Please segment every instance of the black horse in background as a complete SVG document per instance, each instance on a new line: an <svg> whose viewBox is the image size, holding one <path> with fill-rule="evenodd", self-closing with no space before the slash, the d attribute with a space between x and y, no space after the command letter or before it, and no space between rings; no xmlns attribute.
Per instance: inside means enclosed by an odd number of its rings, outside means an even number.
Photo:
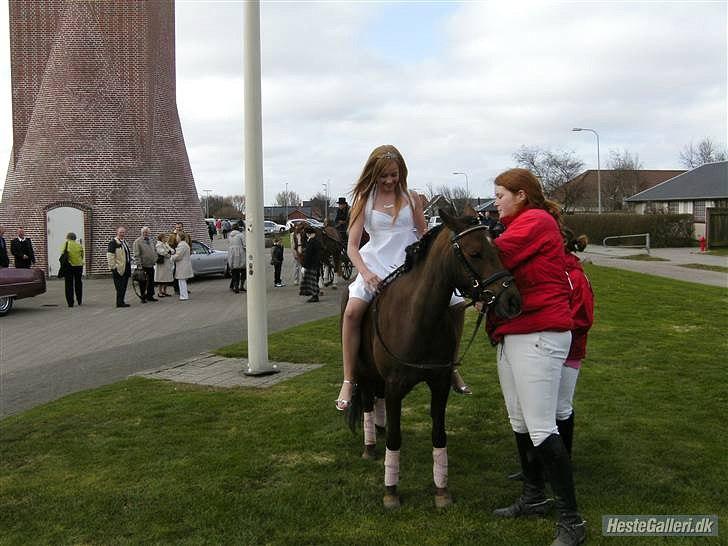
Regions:
<svg viewBox="0 0 728 546"><path fill-rule="evenodd" d="M375 397L384 397L387 407L384 507L391 508L400 506L397 488L399 480L399 451L401 444L400 424L403 398L420 382L426 382L431 392L432 434L436 507L444 507L452 503L447 484L447 461L445 415L453 366L456 360L464 320L465 304L450 306L453 292L458 291L475 302L484 302L484 311L489 309L504 317L511 317L520 313L520 296L509 273L503 268L486 226L479 225L474 210L470 209L464 217L454 217L440 210L443 224L427 232L421 240L407 248L406 263L381 283L379 292L370 305L363 319L360 351L355 370L356 387L346 417L353 431L364 417L365 446L364 457L373 457L376 440L373 409ZM342 314L348 298L344 296Z"/></svg>

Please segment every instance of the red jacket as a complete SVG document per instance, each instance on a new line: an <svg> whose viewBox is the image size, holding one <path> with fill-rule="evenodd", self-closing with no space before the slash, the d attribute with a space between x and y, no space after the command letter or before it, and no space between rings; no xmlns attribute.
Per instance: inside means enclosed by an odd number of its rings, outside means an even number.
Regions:
<svg viewBox="0 0 728 546"><path fill-rule="evenodd" d="M593 292L589 281L584 272L578 257L571 253L566 253L566 260L567 271L571 280L572 288L570 304L573 323L571 348L567 360L582 360L586 355L587 334L593 323L594 303Z"/></svg>
<svg viewBox="0 0 728 546"><path fill-rule="evenodd" d="M556 221L545 209L527 208L514 217L500 219L507 229L494 241L503 264L513 275L522 299L522 314L512 319L504 319L490 315L487 328L492 341L497 344L506 334L523 334L544 331L570 331L573 326L569 304L571 290L566 272L565 250L561 233Z"/></svg>

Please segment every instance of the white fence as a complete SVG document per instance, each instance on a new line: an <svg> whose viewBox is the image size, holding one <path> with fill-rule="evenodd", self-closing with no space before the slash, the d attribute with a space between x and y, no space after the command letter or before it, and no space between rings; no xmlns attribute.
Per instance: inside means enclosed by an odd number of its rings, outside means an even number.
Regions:
<svg viewBox="0 0 728 546"><path fill-rule="evenodd" d="M620 247L625 248L644 248L649 256L650 252L650 233L645 233L643 234L637 234L605 237L603 240L603 247L608 247L607 241L610 240L639 237L644 237L645 241L644 245L619 245Z"/></svg>

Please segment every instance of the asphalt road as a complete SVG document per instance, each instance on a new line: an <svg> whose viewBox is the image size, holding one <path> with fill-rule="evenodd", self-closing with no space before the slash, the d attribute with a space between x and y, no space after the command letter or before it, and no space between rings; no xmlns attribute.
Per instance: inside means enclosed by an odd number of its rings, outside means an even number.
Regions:
<svg viewBox="0 0 728 546"><path fill-rule="evenodd" d="M245 294L235 295L229 289L229 280L217 276L198 280L190 284L190 300L184 302L172 297L142 305L130 289L126 299L132 307L116 309L112 279L93 279L84 281L84 306L67 308L63 292L63 281L49 280L47 293L37 297L18 301L9 315L0 318L0 416L11 415L77 391L93 388L123 379L136 372L153 369L244 339L246 334ZM338 313L340 297L345 285L340 285L338 290L326 289L320 303L307 303L292 283L292 257L287 249L284 264L283 276L287 286L278 289L272 287L273 271L269 265L268 310L268 330L273 332Z"/></svg>

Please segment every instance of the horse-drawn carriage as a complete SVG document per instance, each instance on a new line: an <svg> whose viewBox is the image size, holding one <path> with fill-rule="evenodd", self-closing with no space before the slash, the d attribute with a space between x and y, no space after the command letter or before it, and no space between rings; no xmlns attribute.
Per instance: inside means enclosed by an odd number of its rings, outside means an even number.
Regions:
<svg viewBox="0 0 728 546"><path fill-rule="evenodd" d="M307 227L313 227L322 245L321 265L320 272L325 287L333 284L337 273L345 280L349 280L353 273L353 265L346 252L346 242L335 228L328 226L317 228L306 222L297 222L291 234L291 246L297 257L301 255L305 246L305 239L304 234Z"/></svg>

